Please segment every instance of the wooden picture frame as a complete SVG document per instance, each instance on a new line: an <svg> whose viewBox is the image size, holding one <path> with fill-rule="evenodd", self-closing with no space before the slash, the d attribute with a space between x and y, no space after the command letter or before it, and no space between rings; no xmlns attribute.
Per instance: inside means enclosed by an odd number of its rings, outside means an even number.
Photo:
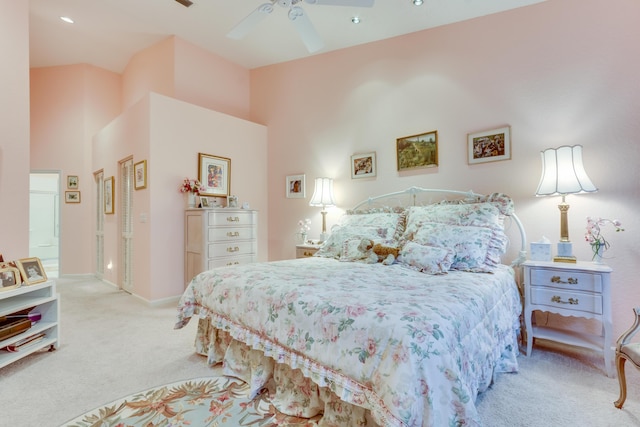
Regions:
<svg viewBox="0 0 640 427"><path fill-rule="evenodd" d="M78 176L74 175L68 175L67 178L67 188L70 189L78 189L79 187L79 180Z"/></svg>
<svg viewBox="0 0 640 427"><path fill-rule="evenodd" d="M16 267L8 264L0 264L0 292L14 289L20 287L22 282L21 278L21 274L20 270Z"/></svg>
<svg viewBox="0 0 640 427"><path fill-rule="evenodd" d="M19 259L16 263L18 268L21 274L23 282L27 285L32 285L38 283L45 282L47 279L46 273L39 258L35 257L30 258Z"/></svg>
<svg viewBox="0 0 640 427"><path fill-rule="evenodd" d="M306 180L304 174L300 174L298 175L292 175L286 176L286 198L306 198Z"/></svg>
<svg viewBox="0 0 640 427"><path fill-rule="evenodd" d="M498 161L511 159L511 133L510 126L504 126L504 127L467 134L467 141L468 164L474 164Z"/></svg>
<svg viewBox="0 0 640 427"><path fill-rule="evenodd" d="M134 189L136 190L145 189L147 186L147 162L145 159L134 164Z"/></svg>
<svg viewBox="0 0 640 427"><path fill-rule="evenodd" d="M204 190L199 195L225 197L230 194L231 159L202 153L198 153L198 178Z"/></svg>
<svg viewBox="0 0 640 427"><path fill-rule="evenodd" d="M367 153L359 154L355 154L351 156L351 179L374 177L377 175L376 164L376 151Z"/></svg>
<svg viewBox="0 0 640 427"><path fill-rule="evenodd" d="M428 132L399 138L396 140L397 170L400 171L438 166L438 141L437 130Z"/></svg>
<svg viewBox="0 0 640 427"><path fill-rule="evenodd" d="M65 203L81 203L81 195L80 191L72 190L74 191L65 191Z"/></svg>
<svg viewBox="0 0 640 427"><path fill-rule="evenodd" d="M115 210L114 204L115 200L114 198L115 194L115 181L113 176L104 179L104 214L114 214Z"/></svg>

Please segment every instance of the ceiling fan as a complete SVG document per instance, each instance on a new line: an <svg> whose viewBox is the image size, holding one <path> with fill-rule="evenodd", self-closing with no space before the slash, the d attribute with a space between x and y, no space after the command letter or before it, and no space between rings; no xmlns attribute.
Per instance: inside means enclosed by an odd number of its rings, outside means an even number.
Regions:
<svg viewBox="0 0 640 427"><path fill-rule="evenodd" d="M308 51L312 53L318 51L324 46L323 42L306 13L299 5L303 0L272 0L271 1L260 5L255 10L236 25L227 35L227 37L239 40L244 38L264 18L272 12L276 4L284 8L289 8L288 16L294 25ZM375 0L304 0L306 3L313 5L345 6L358 7L372 7Z"/></svg>

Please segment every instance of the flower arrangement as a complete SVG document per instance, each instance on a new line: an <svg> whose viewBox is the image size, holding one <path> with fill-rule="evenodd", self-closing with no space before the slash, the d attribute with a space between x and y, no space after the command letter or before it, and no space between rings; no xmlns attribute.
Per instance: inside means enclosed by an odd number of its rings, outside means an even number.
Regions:
<svg viewBox="0 0 640 427"><path fill-rule="evenodd" d="M311 229L311 221L308 217L307 219L301 220L298 221L299 231L300 234L306 235L309 230Z"/></svg>
<svg viewBox="0 0 640 427"><path fill-rule="evenodd" d="M608 223L614 226L616 232L625 231L620 221L601 218L597 218L587 217L587 223L585 236L585 240L591 245L593 252L592 260L595 260L598 255L603 251L609 249L610 244L604 237L601 231L601 227L604 227Z"/></svg>
<svg viewBox="0 0 640 427"><path fill-rule="evenodd" d="M185 193L193 193L197 195L201 192L205 190L198 179L193 179L185 178L182 184L179 188L180 192Z"/></svg>

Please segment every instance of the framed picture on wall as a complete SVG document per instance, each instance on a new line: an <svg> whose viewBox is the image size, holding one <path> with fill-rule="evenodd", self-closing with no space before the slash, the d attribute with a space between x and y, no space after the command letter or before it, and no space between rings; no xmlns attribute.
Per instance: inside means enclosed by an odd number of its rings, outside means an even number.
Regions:
<svg viewBox="0 0 640 427"><path fill-rule="evenodd" d="M300 174L298 175L294 175L286 176L286 198L306 198L305 183L305 174Z"/></svg>
<svg viewBox="0 0 640 427"><path fill-rule="evenodd" d="M511 159L511 148L510 127L506 126L500 128L468 134L467 142L468 150L468 164L474 164Z"/></svg>
<svg viewBox="0 0 640 427"><path fill-rule="evenodd" d="M114 196L115 191L114 184L114 177L112 176L104 179L104 214L114 214L114 201L115 203Z"/></svg>
<svg viewBox="0 0 640 427"><path fill-rule="evenodd" d="M397 170L401 171L419 168L432 167L438 166L438 143L437 130L396 139L397 161Z"/></svg>
<svg viewBox="0 0 640 427"><path fill-rule="evenodd" d="M357 178L376 177L376 152L371 152L369 153L359 154L355 154L351 156L351 176L353 179Z"/></svg>
<svg viewBox="0 0 640 427"><path fill-rule="evenodd" d="M198 174L199 180L204 189L199 195L210 196L221 196L225 197L229 195L230 191L230 181L231 173L230 169L231 163L231 159L202 153L198 153Z"/></svg>
<svg viewBox="0 0 640 427"><path fill-rule="evenodd" d="M43 282L47 280L47 276L39 258L35 257L29 258L21 259L16 262L17 266L20 271L22 278L26 285L30 285Z"/></svg>
<svg viewBox="0 0 640 427"><path fill-rule="evenodd" d="M80 191L65 191L65 203L80 203L81 201L81 196Z"/></svg>
<svg viewBox="0 0 640 427"><path fill-rule="evenodd" d="M147 163L145 159L141 161L134 164L134 189L137 190L146 188L147 184Z"/></svg>
<svg viewBox="0 0 640 427"><path fill-rule="evenodd" d="M68 175L67 178L67 188L70 189L78 189L79 187L79 180L78 176L74 175Z"/></svg>

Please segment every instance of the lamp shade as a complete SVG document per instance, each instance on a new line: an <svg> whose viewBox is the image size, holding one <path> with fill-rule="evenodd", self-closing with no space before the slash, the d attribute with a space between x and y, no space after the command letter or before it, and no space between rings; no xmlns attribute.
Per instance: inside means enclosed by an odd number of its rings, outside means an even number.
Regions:
<svg viewBox="0 0 640 427"><path fill-rule="evenodd" d="M576 145L574 146L562 146L558 148L553 148L547 149L541 152L542 164L542 175L536 192L536 196L559 195L573 194L598 191L589 178L584 168L582 157L582 145Z"/></svg>
<svg viewBox="0 0 640 427"><path fill-rule="evenodd" d="M329 207L335 206L335 200L333 192L333 179L324 177L322 178L316 178L315 183L314 192L311 199L309 203L310 206Z"/></svg>

